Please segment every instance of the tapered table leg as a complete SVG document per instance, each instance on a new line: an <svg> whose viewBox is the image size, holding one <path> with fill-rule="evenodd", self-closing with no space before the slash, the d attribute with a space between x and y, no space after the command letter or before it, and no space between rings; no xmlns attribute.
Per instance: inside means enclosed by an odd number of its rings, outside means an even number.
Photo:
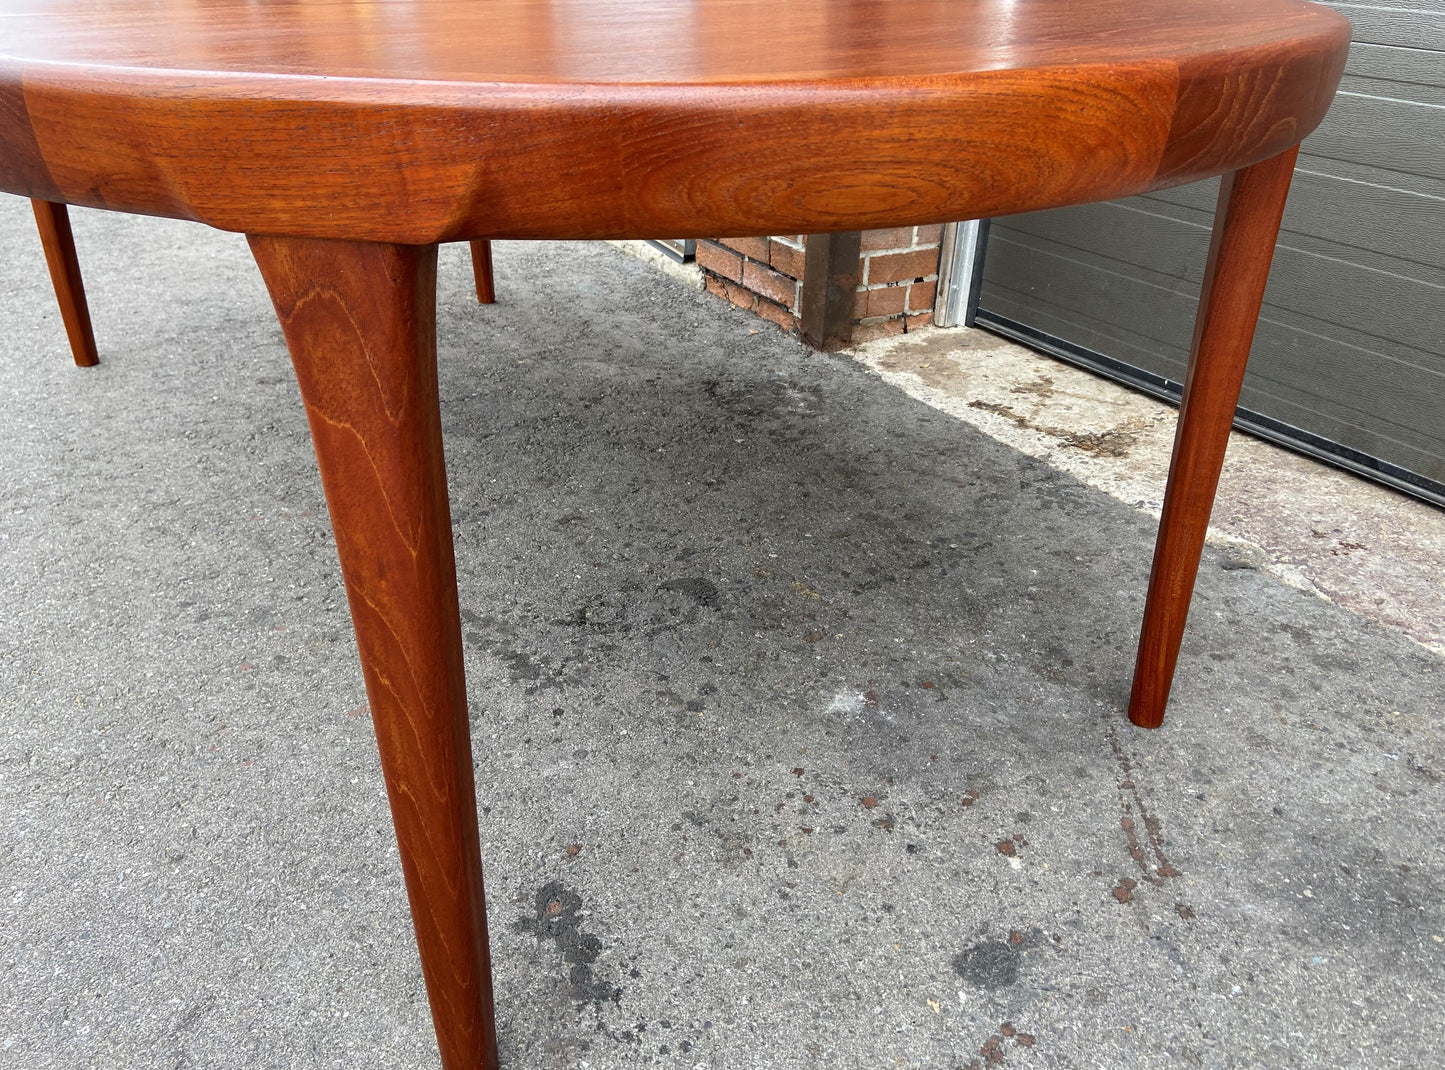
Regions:
<svg viewBox="0 0 1445 1070"><path fill-rule="evenodd" d="M470 244L478 303L488 304L495 303L495 292L491 242L487 240L473 240Z"/></svg>
<svg viewBox="0 0 1445 1070"><path fill-rule="evenodd" d="M497 1062L490 968L454 560L441 435L435 357L436 246L406 247L319 240L250 237L250 243L283 327L305 404L343 570L443 1066L448 1070L494 1070Z"/></svg>
<svg viewBox="0 0 1445 1070"><path fill-rule="evenodd" d="M83 367L98 365L99 360L66 205L33 198L31 202L36 219L50 275L75 363Z"/></svg>
<svg viewBox="0 0 1445 1070"><path fill-rule="evenodd" d="M1144 616L1129 709L1130 721L1144 728L1162 724L1218 481L1298 151L1298 147L1223 178L1187 370Z"/></svg>

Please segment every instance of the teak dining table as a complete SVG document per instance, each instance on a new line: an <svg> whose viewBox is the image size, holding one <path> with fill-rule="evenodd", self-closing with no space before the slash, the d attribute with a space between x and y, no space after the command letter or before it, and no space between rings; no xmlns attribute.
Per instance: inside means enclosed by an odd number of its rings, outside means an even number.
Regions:
<svg viewBox="0 0 1445 1070"><path fill-rule="evenodd" d="M435 358L435 279L438 242L479 239L588 239L830 232L995 216L1113 198L1223 175L1145 612L1128 715L1141 727L1161 723L1227 440L1299 144L1323 118L1343 70L1351 28L1342 16L1300 0L388 0L0 0L0 190L42 201L187 219L246 234L281 322L305 404L350 602L442 1063L449 1070L497 1066L492 987Z"/></svg>

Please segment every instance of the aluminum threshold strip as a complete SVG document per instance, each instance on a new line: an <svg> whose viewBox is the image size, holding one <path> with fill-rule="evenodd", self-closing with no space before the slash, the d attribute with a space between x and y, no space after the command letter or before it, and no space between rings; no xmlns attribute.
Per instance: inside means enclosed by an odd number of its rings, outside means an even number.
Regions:
<svg viewBox="0 0 1445 1070"><path fill-rule="evenodd" d="M678 263L691 263L695 259L696 239L647 239L646 243Z"/></svg>
<svg viewBox="0 0 1445 1070"><path fill-rule="evenodd" d="M1237 429L1441 507L1445 509L1445 485L1410 470L1249 409L1237 408L1233 426ZM1013 339L1025 345L1178 406L1182 391L1182 384L1070 342L1011 319L980 308L975 311L976 326Z"/></svg>

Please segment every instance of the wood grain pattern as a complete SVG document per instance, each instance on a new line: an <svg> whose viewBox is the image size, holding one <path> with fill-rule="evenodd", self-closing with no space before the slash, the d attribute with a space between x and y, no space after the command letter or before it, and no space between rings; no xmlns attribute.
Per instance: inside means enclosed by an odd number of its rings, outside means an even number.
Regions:
<svg viewBox="0 0 1445 1070"><path fill-rule="evenodd" d="M50 175L31 126L20 80L0 73L0 150L0 173L5 176L0 188L26 197L62 203L64 197ZM0 72L4 71L6 63L0 44Z"/></svg>
<svg viewBox="0 0 1445 1070"><path fill-rule="evenodd" d="M306 407L351 608L431 1008L445 1070L493 1070L497 1065L490 968L450 517L443 459L435 360L436 246L408 247L252 236L249 240L283 328Z"/></svg>
<svg viewBox="0 0 1445 1070"><path fill-rule="evenodd" d="M50 275L75 363L82 367L98 365L99 361L68 213L65 205L34 198L31 202L36 219Z"/></svg>
<svg viewBox="0 0 1445 1070"><path fill-rule="evenodd" d="M1159 727L1167 703L1211 511L1298 150L1297 145L1271 159L1227 176L1221 187L1188 366L1145 609L1129 709L1130 720L1142 727Z"/></svg>
<svg viewBox="0 0 1445 1070"><path fill-rule="evenodd" d="M1116 197L1253 163L1309 133L1322 117L1343 65L1349 25L1335 13L1297 0L953 0L605 0L561 10L544 0L386 4L252 4L237 0L0 0L0 100L23 100L24 126L0 161L0 189L29 194L46 175L67 202L202 220L222 229L414 244L480 238L604 238L823 232L980 217Z"/></svg>
<svg viewBox="0 0 1445 1070"><path fill-rule="evenodd" d="M1271 47L1269 61L1235 67L1226 55L1193 59L1180 65L1180 82L1168 143L1155 175L1154 189L1192 182L1273 157L1298 143L1313 130L1300 128L1299 116L1324 115L1333 98L1347 59L1347 50L1283 42Z"/></svg>
<svg viewBox="0 0 1445 1070"><path fill-rule="evenodd" d="M491 241L485 240L473 240L470 244L470 248L477 298L479 303L486 304L496 303L495 286Z"/></svg>

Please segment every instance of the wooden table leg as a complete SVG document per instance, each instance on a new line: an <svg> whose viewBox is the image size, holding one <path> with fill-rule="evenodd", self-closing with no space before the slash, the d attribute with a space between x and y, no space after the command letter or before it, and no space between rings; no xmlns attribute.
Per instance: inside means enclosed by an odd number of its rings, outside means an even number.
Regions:
<svg viewBox="0 0 1445 1070"><path fill-rule="evenodd" d="M487 240L473 240L470 245L478 302L485 304L495 303L495 292L491 242Z"/></svg>
<svg viewBox="0 0 1445 1070"><path fill-rule="evenodd" d="M436 248L252 236L249 240L283 327L305 403L348 594L437 1037L445 1070L495 1070L497 1061L490 967L451 529L440 423L435 350Z"/></svg>
<svg viewBox="0 0 1445 1070"><path fill-rule="evenodd" d="M1223 178L1188 365L1145 610L1129 710L1130 721L1142 727L1158 727L1163 719L1219 477L1297 155L1298 147Z"/></svg>
<svg viewBox="0 0 1445 1070"><path fill-rule="evenodd" d="M37 223L50 275L75 363L81 367L96 366L99 360L66 205L32 198L31 203Z"/></svg>

